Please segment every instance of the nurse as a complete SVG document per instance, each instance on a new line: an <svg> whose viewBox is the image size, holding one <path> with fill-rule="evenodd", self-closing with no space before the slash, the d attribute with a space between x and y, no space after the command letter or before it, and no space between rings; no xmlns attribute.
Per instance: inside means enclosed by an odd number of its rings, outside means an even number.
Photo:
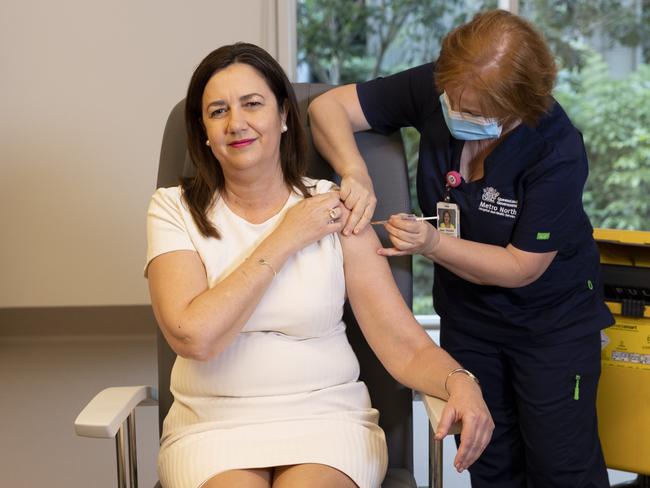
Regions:
<svg viewBox="0 0 650 488"><path fill-rule="evenodd" d="M417 186L420 207L426 216L454 213L457 224L453 231L438 229L428 223L393 215L385 225L393 246L378 252L384 255L423 254L435 263L433 296L435 309L441 318L441 345L478 378L496 425L490 445L470 470L473 487L609 487L598 434L595 401L600 368L600 330L614 322L602 298L598 252L582 202L582 193L589 169L582 137L551 94L556 75L554 59L542 37L527 21L505 11L489 11L446 35L437 61L384 78L336 88L317 98L309 108L315 144L342 177L341 196L352 211L343 233L359 232L371 219L376 202L367 169L354 143L353 132L371 128L385 134L411 125L421 133Z"/></svg>

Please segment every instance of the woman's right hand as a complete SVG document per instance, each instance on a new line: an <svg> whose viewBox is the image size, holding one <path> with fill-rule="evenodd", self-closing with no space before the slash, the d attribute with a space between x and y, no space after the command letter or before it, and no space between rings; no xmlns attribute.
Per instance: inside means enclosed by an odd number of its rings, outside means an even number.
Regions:
<svg viewBox="0 0 650 488"><path fill-rule="evenodd" d="M339 192L332 191L327 193L319 194L302 200L288 210L279 226L275 232L289 243L297 251L321 239L328 234L341 231L346 221L349 212L341 202Z"/></svg>

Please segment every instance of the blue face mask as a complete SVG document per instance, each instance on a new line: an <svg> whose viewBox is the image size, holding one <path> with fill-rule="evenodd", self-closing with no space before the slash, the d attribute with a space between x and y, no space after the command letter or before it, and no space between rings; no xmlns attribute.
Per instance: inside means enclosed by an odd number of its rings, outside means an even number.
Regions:
<svg viewBox="0 0 650 488"><path fill-rule="evenodd" d="M445 121L453 137L462 140L475 140L494 139L500 137L502 130L502 126L498 124L497 120L458 112L452 110L446 92L443 92L440 96L440 101Z"/></svg>

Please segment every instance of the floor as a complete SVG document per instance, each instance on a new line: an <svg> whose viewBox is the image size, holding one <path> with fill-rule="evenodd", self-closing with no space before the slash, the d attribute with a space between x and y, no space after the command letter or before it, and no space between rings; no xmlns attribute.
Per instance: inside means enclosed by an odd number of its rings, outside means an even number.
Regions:
<svg viewBox="0 0 650 488"><path fill-rule="evenodd" d="M82 337L53 337L0 340L0 433L0 487L31 488L45 486L52 488L72 488L76 487L111 488L116 486L115 443L111 440L82 438L75 435L73 425L74 419L87 402L99 391L107 386L150 384L156 381L155 360L155 335L146 336L94 337L90 340ZM157 407L141 407L136 410L140 486L152 487L156 478L155 467L157 451Z"/></svg>

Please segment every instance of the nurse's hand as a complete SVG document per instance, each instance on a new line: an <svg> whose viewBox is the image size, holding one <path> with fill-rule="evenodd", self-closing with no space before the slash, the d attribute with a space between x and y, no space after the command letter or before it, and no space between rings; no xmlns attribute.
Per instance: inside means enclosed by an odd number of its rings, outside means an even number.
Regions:
<svg viewBox="0 0 650 488"><path fill-rule="evenodd" d="M366 170L364 169L354 169L342 175L340 190L340 196L346 208L351 211L342 232L344 235L348 236L352 233L357 233L364 229L369 223L373 215L377 203L372 182Z"/></svg>
<svg viewBox="0 0 650 488"><path fill-rule="evenodd" d="M385 256L396 256L418 254L430 254L440 241L440 235L436 228L427 222L415 220L413 215L405 214L404 213L392 215L384 226L388 233L389 238L394 247L390 248L382 248L378 250L378 254Z"/></svg>
<svg viewBox="0 0 650 488"><path fill-rule="evenodd" d="M486 404L483 399L480 388L473 380L464 375L457 374L451 377L449 381L450 396L442 413L435 436L439 440L446 436L451 425L459 420L462 424L460 436L460 444L454 460L454 466L458 472L462 472L475 462L487 446L490 440L495 426Z"/></svg>

